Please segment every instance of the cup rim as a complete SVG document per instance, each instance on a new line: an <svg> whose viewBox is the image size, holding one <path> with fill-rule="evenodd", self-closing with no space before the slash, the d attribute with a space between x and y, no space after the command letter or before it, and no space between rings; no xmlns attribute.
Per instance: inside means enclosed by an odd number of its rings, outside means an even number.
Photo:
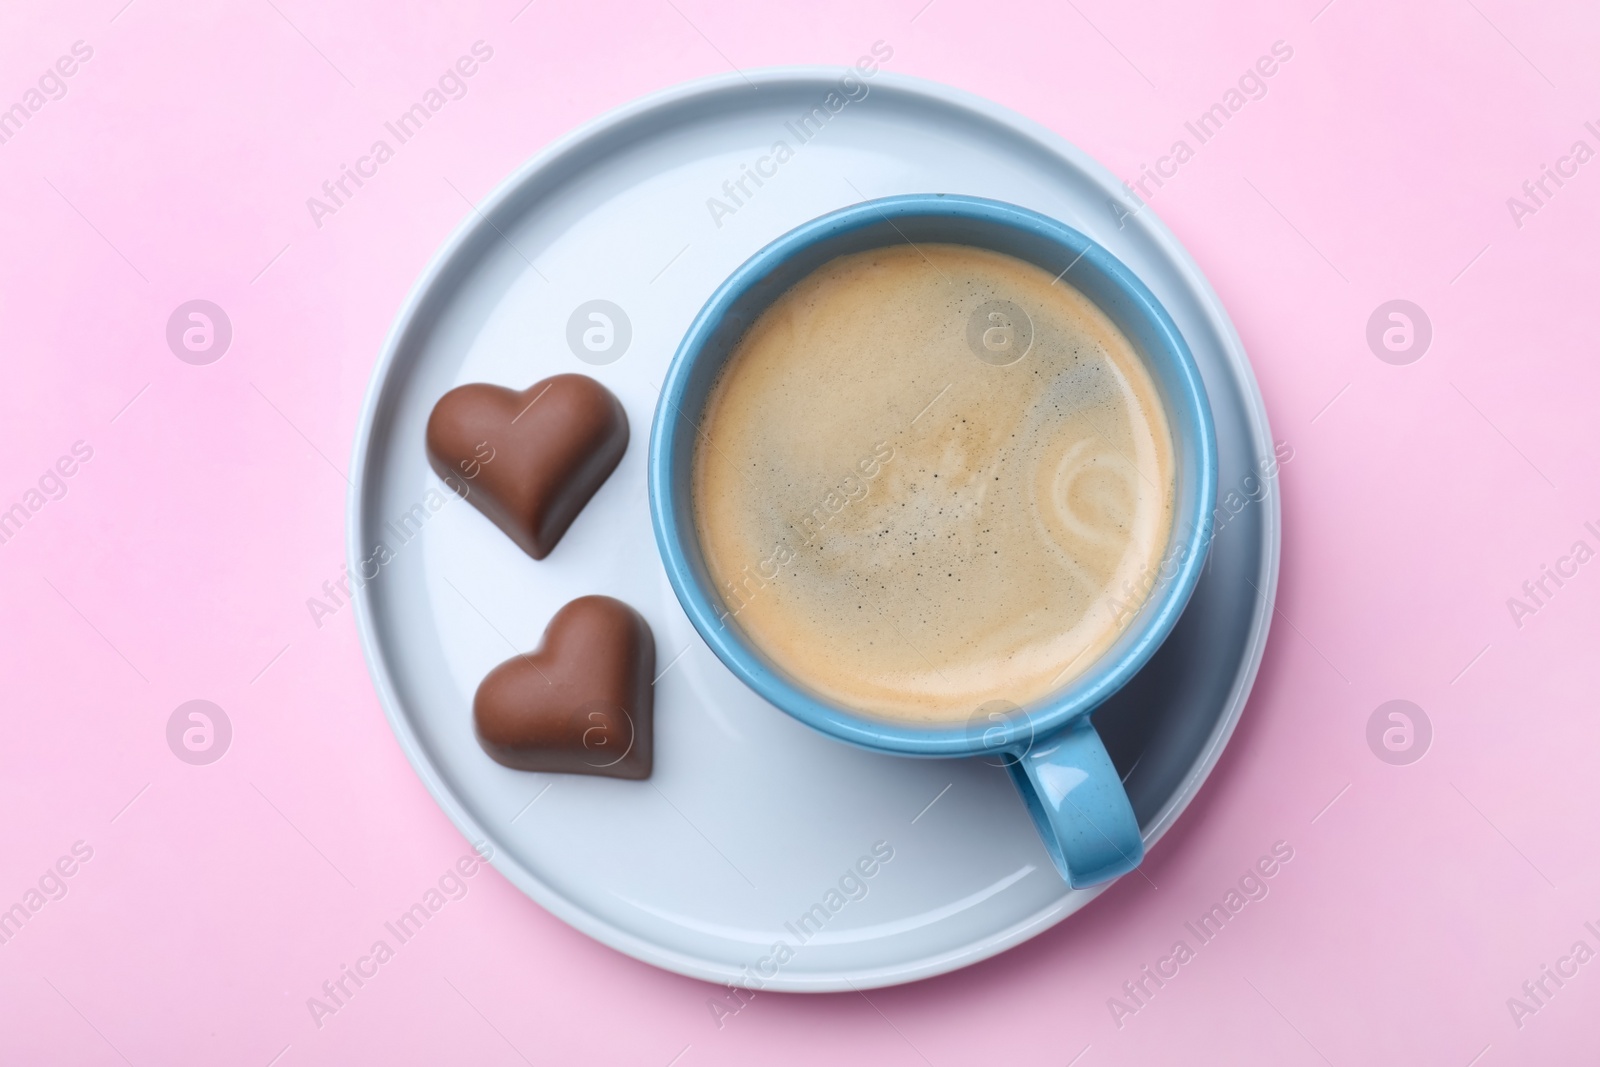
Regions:
<svg viewBox="0 0 1600 1067"><path fill-rule="evenodd" d="M1040 213L1003 201L952 194L907 194L859 202L802 223L755 252L716 289L689 326L670 363L655 410L648 453L648 493L656 542L671 586L694 627L723 664L749 688L787 714L831 737L866 748L912 756L955 757L1000 752L1019 753L1099 706L1140 671L1174 627L1200 577L1210 543L1217 476L1215 429L1202 377L1182 333L1158 299L1128 267L1086 234ZM682 406L694 367L725 316L749 290L810 245L877 223L909 217L958 218L1016 230L1056 242L1111 283L1146 322L1175 370L1176 394L1165 396L1168 406L1181 405L1193 417L1190 447L1199 456L1190 508L1174 517L1165 560L1185 548L1172 577L1159 584L1115 643L1072 682L976 735L970 718L930 724L894 720L841 708L809 692L766 664L734 623L724 623L720 594L702 586L679 532L683 525L693 534L692 500L678 500L671 488L677 464L692 461L693 448L681 449L673 431L678 419L691 417Z"/></svg>

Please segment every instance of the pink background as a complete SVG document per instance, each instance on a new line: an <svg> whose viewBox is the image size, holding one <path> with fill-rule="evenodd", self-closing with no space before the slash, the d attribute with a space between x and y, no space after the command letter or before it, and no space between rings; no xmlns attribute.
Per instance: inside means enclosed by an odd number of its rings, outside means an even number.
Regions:
<svg viewBox="0 0 1600 1067"><path fill-rule="evenodd" d="M257 0L97 0L0 8L0 108L17 101L79 39L94 55L0 150L0 510L18 501L80 439L94 454L0 551L4 738L0 761L0 906L10 906L80 840L94 855L0 952L0 1062L77 1064L610 1063L973 1063L1006 1055L1044 1063L1570 1063L1593 1054L1600 962L1587 963L1519 1026L1506 1002L1600 922L1596 677L1600 563L1589 563L1519 629L1505 602L1599 521L1593 310L1600 162L1589 162L1519 228L1505 202L1600 121L1600 21L1567 5L1457 0L1186 4L826 1L783 13L722 0L428 5ZM887 67L984 94L1058 131L1128 178L1153 161L1277 39L1294 58L1152 201L1214 282L1250 351L1278 437L1296 450L1282 474L1285 528L1279 612L1253 699L1213 779L1146 867L1075 918L1012 952L954 975L864 996L762 996L719 1029L706 1005L718 988L650 968L585 939L486 872L319 1030L304 1003L467 848L406 764L381 715L346 608L317 630L304 602L340 570L348 457L363 391L391 318L433 252L468 212L447 181L477 199L553 138L638 94L737 66L852 62L879 38L896 50ZM337 215L314 227L304 202L479 38L496 58ZM1222 935L1119 1028L1106 1004L1279 839L1295 856ZM234 323L232 349L210 367L180 363L163 338L172 309L195 297L220 303ZM201 768L174 759L163 732L175 707L197 697L221 704L235 728L225 759ZM1379 362L1363 337L1372 310L1399 296L1423 306L1435 329L1426 357L1406 367ZM1396 697L1417 702L1434 725L1431 750L1409 767L1381 763L1365 742L1373 709Z"/></svg>

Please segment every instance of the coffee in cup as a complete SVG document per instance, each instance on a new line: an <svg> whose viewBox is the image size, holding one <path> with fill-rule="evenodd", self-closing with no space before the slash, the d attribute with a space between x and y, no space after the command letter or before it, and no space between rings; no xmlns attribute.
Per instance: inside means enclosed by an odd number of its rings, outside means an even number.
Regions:
<svg viewBox="0 0 1600 1067"><path fill-rule="evenodd" d="M691 481L694 524L706 568L730 622L781 672L828 703L881 719L930 723L960 721L997 702L1026 707L1074 680L1112 646L1138 611L1171 537L1176 489L1173 437L1151 371L1110 317L1062 277L1001 252L957 243L894 244L838 256L799 280L760 313L733 349L708 395L697 430Z"/></svg>

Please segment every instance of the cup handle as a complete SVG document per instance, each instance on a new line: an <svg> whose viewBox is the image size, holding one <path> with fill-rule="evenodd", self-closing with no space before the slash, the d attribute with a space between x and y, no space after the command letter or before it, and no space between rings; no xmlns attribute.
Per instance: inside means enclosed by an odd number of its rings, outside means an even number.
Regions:
<svg viewBox="0 0 1600 1067"><path fill-rule="evenodd" d="M1144 850L1139 826L1118 774L1088 715L1082 715L1060 732L1008 761L1010 773L1059 873L1073 889L1088 888L1133 870L1143 858Z"/></svg>

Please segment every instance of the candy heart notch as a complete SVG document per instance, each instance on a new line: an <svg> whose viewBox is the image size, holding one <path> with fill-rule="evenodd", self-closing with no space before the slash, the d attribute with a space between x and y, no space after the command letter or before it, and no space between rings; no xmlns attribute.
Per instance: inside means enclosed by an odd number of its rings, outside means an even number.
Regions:
<svg viewBox="0 0 1600 1067"><path fill-rule="evenodd" d="M652 769L654 641L647 622L636 611L616 598L588 595L566 604L550 621L538 649L503 662L484 678L474 698L474 720L481 745L495 761L519 770L600 775L636 780L649 778Z"/></svg>
<svg viewBox="0 0 1600 1067"><path fill-rule="evenodd" d="M468 384L447 392L434 406L426 430L426 449L431 466L450 487L473 504L534 559L543 559L550 553L580 511L621 461L629 440L628 420L618 399L599 382L581 374L564 374L545 379L521 392L489 384Z"/></svg>

